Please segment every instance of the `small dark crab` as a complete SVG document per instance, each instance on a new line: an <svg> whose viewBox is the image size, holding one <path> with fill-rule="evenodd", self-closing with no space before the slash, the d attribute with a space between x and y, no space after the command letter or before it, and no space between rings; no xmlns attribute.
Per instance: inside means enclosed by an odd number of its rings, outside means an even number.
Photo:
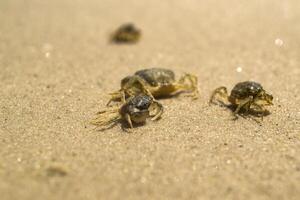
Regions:
<svg viewBox="0 0 300 200"><path fill-rule="evenodd" d="M141 36L141 31L134 26L133 24L129 23L128 24L124 24L119 27L111 36L110 41L116 43L134 43L138 42Z"/></svg>
<svg viewBox="0 0 300 200"><path fill-rule="evenodd" d="M181 77L177 82L175 79L175 75L173 71L167 69L161 68L151 68L137 71L134 75L123 78L121 82L121 90L111 93L111 98L107 105L109 105L111 101L120 101L120 100L124 94L126 97L133 96L140 94L146 94L154 98L157 98L169 96L183 92L191 92L195 100L198 96L198 89L197 87L198 81L196 76L191 74L186 74Z"/></svg>
<svg viewBox="0 0 300 200"><path fill-rule="evenodd" d="M133 128L133 123L137 124L141 124L145 123L147 118L152 117L152 120L158 120L163 113L163 106L159 102L155 101L152 97L142 94L135 96L131 97L126 100L122 98L123 105L119 106L112 107L103 111L98 112L96 118L91 121L91 124L102 127L114 125L117 122L121 120L126 120L130 127ZM154 114L150 112L155 111Z"/></svg>
<svg viewBox="0 0 300 200"><path fill-rule="evenodd" d="M233 113L236 119L239 114L250 114L263 117L269 112L263 107L266 106L273 105L272 100L273 100L273 96L267 93L259 83L251 81L246 81L242 82L236 84L232 90L230 95L228 96L226 87L220 87L214 90L210 99L210 104L218 102L227 107L230 107L234 109ZM216 98L220 96L222 98ZM230 103L228 106L228 102Z"/></svg>

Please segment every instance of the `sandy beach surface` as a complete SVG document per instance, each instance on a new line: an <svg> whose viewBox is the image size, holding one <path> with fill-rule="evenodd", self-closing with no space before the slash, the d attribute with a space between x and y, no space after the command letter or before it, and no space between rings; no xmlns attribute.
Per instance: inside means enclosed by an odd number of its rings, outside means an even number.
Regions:
<svg viewBox="0 0 300 200"><path fill-rule="evenodd" d="M150 0L53 0L49 1L33 0L0 0L0 196L0 200L49 200L150 199L229 199L233 200L250 199L290 199L300 199L300 18L300 0L294 0L209 0ZM135 128L131 133L123 132L119 124L111 129L97 132L88 122L96 112L104 108L109 98L108 93L118 89L121 79L137 70L150 67L162 67L174 70L178 78L185 72L196 74L199 79L200 98L194 101L184 95L159 101L165 106L165 112L159 122L148 121L146 125ZM230 90L238 81L253 80L261 83L266 91L274 95L274 106L269 107L271 114L264 118L261 125L250 119L231 120L230 110L217 106L209 106L207 102L213 89L224 85ZM134 22L143 32L141 41L134 45L115 45L107 43L110 33L123 22Z"/></svg>

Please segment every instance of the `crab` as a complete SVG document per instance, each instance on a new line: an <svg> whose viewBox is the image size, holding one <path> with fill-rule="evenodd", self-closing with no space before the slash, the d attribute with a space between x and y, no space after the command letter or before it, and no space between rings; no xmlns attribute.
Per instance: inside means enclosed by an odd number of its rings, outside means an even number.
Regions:
<svg viewBox="0 0 300 200"><path fill-rule="evenodd" d="M226 87L220 87L214 90L210 99L210 104L216 103L216 101L220 103L224 106L230 107L234 109L233 111L234 119L237 119L239 114L250 114L262 117L268 112L265 108L265 106L273 105L272 101L273 97L272 95L267 93L259 83L251 81L246 81L244 82L237 83L231 91L230 95L228 97L228 93ZM220 96L222 98L216 98Z"/></svg>
<svg viewBox="0 0 300 200"><path fill-rule="evenodd" d="M122 98L122 106L117 106L98 112L96 118L91 121L91 124L102 127L106 126L110 126L121 120L125 120L132 129L133 127L133 123L137 124L141 124L145 123L147 118L152 117L151 120L156 120L160 118L163 113L163 105L156 101L152 97L143 94L139 94L139 95L131 97L125 100L125 97ZM155 111L154 114L150 112Z"/></svg>
<svg viewBox="0 0 300 200"><path fill-rule="evenodd" d="M183 92L191 92L194 99L198 98L198 89L197 87L198 81L196 76L191 74L186 74L181 77L178 81L175 80L175 76L174 72L168 69L160 68L151 68L147 69L136 71L134 75L128 76L122 79L121 84L121 90L111 93L110 92L111 98L107 104L108 105L113 101L120 101L124 94L127 99L127 97L134 96L138 94L146 94L152 97L153 99L162 97L166 97L174 95Z"/></svg>
<svg viewBox="0 0 300 200"><path fill-rule="evenodd" d="M138 42L141 36L141 31L134 26L133 24L129 23L128 24L124 24L119 27L111 36L110 41L116 43L134 43Z"/></svg>

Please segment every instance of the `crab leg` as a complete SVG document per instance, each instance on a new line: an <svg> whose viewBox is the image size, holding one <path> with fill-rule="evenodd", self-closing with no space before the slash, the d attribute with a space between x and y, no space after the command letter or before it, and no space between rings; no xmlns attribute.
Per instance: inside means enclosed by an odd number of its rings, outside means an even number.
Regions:
<svg viewBox="0 0 300 200"><path fill-rule="evenodd" d="M228 99L228 95L227 88L223 86L221 87L220 87L214 90L210 98L209 104L217 104L213 101L215 100L217 95L218 95L224 99L226 100ZM217 101L223 105L223 106L227 105L222 101L217 99Z"/></svg>
<svg viewBox="0 0 300 200"><path fill-rule="evenodd" d="M194 99L197 99L199 95L199 92L197 87L198 83L198 78L194 75L190 74L186 74L181 77L176 85L177 90L181 89L184 90L188 90L194 93L193 94ZM188 81L190 83L185 83Z"/></svg>
<svg viewBox="0 0 300 200"><path fill-rule="evenodd" d="M125 118L128 123L131 129L132 127L133 129L133 125L129 114L125 114Z"/></svg>
<svg viewBox="0 0 300 200"><path fill-rule="evenodd" d="M251 96L247 98L243 100L242 100L236 109L233 114L234 114L235 118L233 119L237 119L238 118L237 116L241 108L246 107L247 105L246 111L247 113L249 109L251 104L253 101L253 97Z"/></svg>

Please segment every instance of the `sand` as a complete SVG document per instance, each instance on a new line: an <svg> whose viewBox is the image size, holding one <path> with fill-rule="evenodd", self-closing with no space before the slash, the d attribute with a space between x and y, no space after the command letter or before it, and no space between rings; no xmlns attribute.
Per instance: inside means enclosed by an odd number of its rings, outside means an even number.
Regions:
<svg viewBox="0 0 300 200"><path fill-rule="evenodd" d="M299 56L300 48L300 2L296 0L254 0L250 1L232 0L223 1L215 0L176 0L143 0L53 0L49 1L31 0L26 1L2 0L0 4L0 138L0 192L2 200L101 199L263 199L300 199L300 60ZM88 123L95 113L104 107L109 97L107 93L118 89L121 78L143 68L163 67L175 70L177 77L186 72L196 74L199 79L200 99L193 101L184 95L159 101L165 106L165 112L161 120L154 122L148 121L146 125L135 128L131 133L122 132L120 125L105 131L97 131ZM269 108L271 115L264 118L261 126L251 119L231 120L231 112L222 107L207 105L211 91L219 86L225 86L230 90L238 81L253 80L260 82L268 92L274 96L274 106ZM112 45L107 42L111 31L124 22L134 22L144 32L141 41L135 45Z"/></svg>

